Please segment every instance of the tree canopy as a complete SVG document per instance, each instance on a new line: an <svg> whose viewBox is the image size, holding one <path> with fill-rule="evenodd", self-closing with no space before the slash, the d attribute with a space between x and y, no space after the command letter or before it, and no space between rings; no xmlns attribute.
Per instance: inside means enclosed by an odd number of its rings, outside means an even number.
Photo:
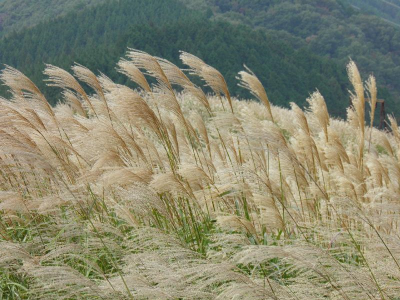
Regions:
<svg viewBox="0 0 400 300"><path fill-rule="evenodd" d="M343 116L348 103L347 80L344 66L340 66L326 58L319 57L305 48L296 49L284 40L280 40L276 32L265 32L241 25L233 25L222 21L210 22L205 15L189 10L178 1L168 0L161 3L156 0L121 0L106 3L83 11L71 13L63 17L43 23L33 28L9 36L0 41L0 61L20 69L37 83L48 97L50 102L55 103L57 91L45 87L42 82L43 77L42 72L46 63L54 64L61 67L67 68L76 62L108 75L117 82L126 83L127 79L116 72L115 66L119 58L130 47L148 52L153 55L164 57L181 66L178 58L180 49L193 53L221 71L225 77L232 93L237 96L248 97L237 85L236 75L245 64L255 72L266 87L271 99L277 105L288 106L292 100L302 106L309 94L318 89L323 93L333 114Z"/></svg>

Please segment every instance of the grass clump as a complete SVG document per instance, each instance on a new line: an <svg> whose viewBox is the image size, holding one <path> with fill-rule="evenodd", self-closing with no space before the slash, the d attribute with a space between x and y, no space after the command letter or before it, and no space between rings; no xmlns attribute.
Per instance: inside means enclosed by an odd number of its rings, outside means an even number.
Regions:
<svg viewBox="0 0 400 300"><path fill-rule="evenodd" d="M223 76L215 69L193 55L182 53L181 57L192 75L200 76L215 94L207 95L190 81L184 72L166 60L130 48L127 57L118 64L118 70L129 77L137 86L136 90L116 84L103 74L98 76L83 66L74 65L71 73L53 66L47 66L48 84L63 89L64 101L53 108L34 84L20 72L7 66L0 76L12 93L12 99L0 99L0 170L0 276L1 296L6 299L394 299L400 292L400 252L398 235L400 166L398 161L399 137L397 123L391 117L392 133L380 131L365 124L364 84L354 62L349 62L348 73L354 87L347 121L330 118L322 95L317 91L308 98L309 107L303 110L293 103L290 110L273 106L258 78L248 69L239 73L240 85L249 90L262 103L239 101L231 97ZM376 95L374 80L371 76L367 83L369 94ZM82 83L92 88L92 94L81 87ZM180 85L181 93L174 91Z"/></svg>

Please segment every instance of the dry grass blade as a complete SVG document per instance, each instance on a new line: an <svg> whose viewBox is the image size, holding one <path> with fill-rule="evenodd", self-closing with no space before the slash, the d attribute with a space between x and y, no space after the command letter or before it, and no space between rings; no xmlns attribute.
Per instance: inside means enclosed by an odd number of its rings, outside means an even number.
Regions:
<svg viewBox="0 0 400 300"><path fill-rule="evenodd" d="M139 69L135 64L124 59L121 59L118 63L118 67L120 68L116 69L121 73L125 75L138 85L145 91L149 93L151 93L151 88L142 72Z"/></svg>
<svg viewBox="0 0 400 300"><path fill-rule="evenodd" d="M214 68L208 65L203 61L197 57L191 54L182 51L180 57L183 63L189 66L191 73L198 76L202 78L213 91L218 95L222 93L225 95L229 103L230 108L233 113L232 100L226 83L224 78L221 73Z"/></svg>
<svg viewBox="0 0 400 300"><path fill-rule="evenodd" d="M70 89L78 93L88 104L93 113L96 114L95 110L88 96L82 87L78 82L71 74L64 70L58 67L51 65L46 65L46 70L45 68L44 74L50 78L47 81L49 86L53 86L61 88L66 90Z"/></svg>
<svg viewBox="0 0 400 300"><path fill-rule="evenodd" d="M352 94L352 106L351 110L355 117L349 117L357 122L360 133L358 137L359 147L359 165L361 169L363 166L363 155L365 140L364 142L365 136L365 102L364 89L359 71L354 61L350 61L347 66L347 70L349 78L354 88L355 94Z"/></svg>
<svg viewBox="0 0 400 300"><path fill-rule="evenodd" d="M239 72L240 77L238 78L240 81L239 85L244 88L248 90L264 104L267 109L269 120L274 121L272 114L270 103L266 92L262 84L253 72L246 66L245 67L246 71L243 71Z"/></svg>
<svg viewBox="0 0 400 300"><path fill-rule="evenodd" d="M46 70L51 85L61 87L65 102L50 107L36 86L17 70L7 67L0 77L12 90L12 100L0 98L0 292L0 298L11 299L344 299L397 299L400 292L400 239L398 232L400 221L400 133L396 119L389 116L392 132L372 128L376 90L376 80L371 76L365 85L371 100L370 152L365 151L365 109L364 86L354 61L348 65L349 78L354 88L346 121L330 117L323 96L317 91L308 98L309 108L305 111L292 102L291 109L277 107L270 102L259 80L249 69L239 73L241 86L251 91L260 101L241 101L230 97L223 75L196 57L183 52L180 57L190 68L190 73L201 76L217 95L205 95L179 68L168 61L131 48L127 60L119 61L118 68L141 88L139 92L115 83L103 74L97 76L85 67L76 64L72 69L76 77L55 66L48 66ZM87 94L77 79L92 88L95 95ZM225 111L221 96L228 98L231 111ZM185 93L174 92L175 84L184 89ZM146 76L155 77L151 86Z"/></svg>
<svg viewBox="0 0 400 300"><path fill-rule="evenodd" d="M210 112L211 110L210 105L206 96L202 90L194 85L184 73L177 66L166 60L161 58L157 58L164 72L172 84L176 84L181 86L185 90L190 93L204 105L206 109Z"/></svg>
<svg viewBox="0 0 400 300"><path fill-rule="evenodd" d="M145 52L133 49L129 49L127 55L131 60L131 61L138 69L142 69L146 70L147 74L157 79L158 84L158 88L164 91L172 91L172 87L168 79L156 58L152 56ZM137 72L137 70L132 70L129 74L135 74L129 76L133 76L139 80L134 81L138 83L146 90L147 88L141 77Z"/></svg>
<svg viewBox="0 0 400 300"><path fill-rule="evenodd" d="M325 101L323 97L320 93L321 92L317 91L312 94L307 100L310 106L310 110L317 119L324 132L326 140L326 142L329 142L328 129L329 124L330 120L329 115Z"/></svg>

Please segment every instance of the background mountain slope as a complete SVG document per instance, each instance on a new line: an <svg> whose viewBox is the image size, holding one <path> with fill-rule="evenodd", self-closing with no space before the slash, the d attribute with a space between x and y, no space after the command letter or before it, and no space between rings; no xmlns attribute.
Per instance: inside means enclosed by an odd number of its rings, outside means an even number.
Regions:
<svg viewBox="0 0 400 300"><path fill-rule="evenodd" d="M106 0L27 0L0 0L0 37L5 35L13 31L19 31L25 27L30 27L38 24L42 22L65 14L71 11L81 10L87 6L94 5L104 2Z"/></svg>
<svg viewBox="0 0 400 300"><path fill-rule="evenodd" d="M357 63L364 77L371 73L377 77L379 86L388 90L389 93L381 89L378 95L386 100L390 110L399 113L400 85L398 78L400 78L400 28L382 17L389 1L361 1L365 7L374 7L376 12L356 9L351 5L356 2L352 0L262 0L255 1L239 0L181 0L196 7L208 7L203 9L214 19L246 24L254 28L259 28L267 31L274 30L282 33L281 37L295 47L305 48L320 56L327 57L344 66L350 57ZM393 1L392 5L397 5L398 1ZM397 12L397 8L391 10Z"/></svg>
<svg viewBox="0 0 400 300"><path fill-rule="evenodd" d="M397 79L400 75L400 30L377 14L384 11L384 6L376 5L376 12L359 10L351 6L355 0L256 0L179 0L155 1L125 0L104 2L100 0L68 1L30 1L18 0L14 3L26 3L33 17L40 15L40 8L46 5L59 17L44 21L33 27L23 29L25 23L16 20L13 26L20 30L0 40L0 62L19 68L41 86L44 63L51 63L66 68L75 61L111 75L113 79L121 82L126 79L117 74L114 69L116 62L129 46L147 51L153 55L166 57L177 64L178 49L193 52L223 72L233 93L240 96L246 96L236 87L235 75L243 63L249 65L262 80L276 104L287 106L291 100L301 104L309 94L318 87L324 95L334 115L345 116L345 107L348 103L347 84L345 66L350 56L358 64L364 77L373 72L379 84L379 97L385 99L388 112L393 112L400 116L400 84ZM252 40L251 35L257 35L263 47L256 48ZM1 4L13 11L10 0L4 0ZM54 102L52 90L46 90L49 100ZM229 36L240 31L238 38ZM42 18L32 18L33 24ZM217 30L220 25L226 32ZM250 28L264 32L253 32ZM233 38L236 42L226 42Z"/></svg>
<svg viewBox="0 0 400 300"><path fill-rule="evenodd" d="M224 22L210 22L204 15L189 10L178 1L168 0L161 2L154 0L122 0L113 1L64 16L10 36L0 41L0 61L18 68L34 80L49 97L49 101L54 103L57 90L45 88L42 82L45 63L49 63L66 68L76 62L105 73L120 83L126 83L127 79L115 71L116 63L129 47L146 51L153 55L164 57L179 65L179 50L191 52L220 70L226 78L232 93L244 97L242 89L238 88L235 77L246 63L260 78L265 85L273 102L280 105L288 106L291 100L303 105L307 96L318 88L325 96L329 106L336 115L343 115L348 104L347 89L347 80L344 67L335 64L324 58L319 57L304 49L295 50L291 45L281 40L272 33L268 34L243 26L237 26Z"/></svg>
<svg viewBox="0 0 400 300"><path fill-rule="evenodd" d="M371 14L381 17L400 26L400 0L347 0L352 6L365 12Z"/></svg>

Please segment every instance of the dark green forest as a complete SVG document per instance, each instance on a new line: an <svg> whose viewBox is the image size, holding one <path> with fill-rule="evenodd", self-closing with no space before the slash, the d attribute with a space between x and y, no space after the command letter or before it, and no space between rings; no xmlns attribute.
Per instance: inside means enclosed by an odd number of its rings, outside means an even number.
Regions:
<svg viewBox="0 0 400 300"><path fill-rule="evenodd" d="M356 8L362 10L362 11L370 14L379 16L400 26L400 0L348 0L348 2Z"/></svg>
<svg viewBox="0 0 400 300"><path fill-rule="evenodd" d="M0 0L0 37L8 34L14 31L19 31L26 27L34 26L43 21L55 18L64 15L70 11L75 11L83 9L89 6L95 5L105 1L106 0Z"/></svg>
<svg viewBox="0 0 400 300"><path fill-rule="evenodd" d="M372 72L376 77L380 88L379 97L385 99L391 112L399 113L400 99L400 40L400 28L382 17L387 5L397 5L400 1L386 1L360 0L361 3L369 2L375 5L375 13L357 9L349 4L353 0L249 0L192 0L206 2L214 19L220 19L235 23L239 22L255 28L264 29L267 33L272 30L280 33L280 37L296 48L304 48L319 56L329 58L341 66L345 66L350 57L356 62L365 79ZM392 11L398 12L398 8L392 7Z"/></svg>
<svg viewBox="0 0 400 300"><path fill-rule="evenodd" d="M21 70L43 89L52 104L56 101L57 90L44 87L42 72L46 62L68 69L75 61L99 72L103 72L118 82L125 83L127 79L116 72L115 66L119 58L124 55L127 47L143 50L153 55L164 57L179 65L179 50L187 51L196 55L221 71L226 78L232 93L239 96L250 96L238 87L235 77L245 64L255 72L268 90L271 100L278 105L287 106L291 100L303 105L309 94L318 88L325 96L332 113L343 116L348 103L347 80L344 66L339 66L326 58L321 58L304 49L294 49L290 44L280 40L276 35L270 34L241 25L233 25L223 21L211 22L204 15L188 10L177 1L171 0L160 2L156 0L121 0L115 1L76 13L71 13L62 18L43 23L34 28L10 36L0 41L0 60Z"/></svg>
<svg viewBox="0 0 400 300"><path fill-rule="evenodd" d="M45 87L42 72L46 62L68 69L75 61L99 72L104 72L117 82L126 83L126 78L116 72L115 66L119 58L124 55L128 47L143 50L153 55L166 58L182 67L178 59L180 49L193 53L221 71L226 78L232 93L240 97L250 97L237 86L235 77L245 64L255 72L264 84L273 103L287 107L291 100L302 105L310 93L318 88L325 97L331 113L341 117L345 117L345 108L348 104L348 82L344 68L351 57L358 65L365 79L371 72L378 78L379 98L385 99L387 112L400 114L400 84L397 79L400 75L400 28L387 22L389 17L384 18L385 4L375 6L376 12L366 13L349 5L349 0L163 0L115 0L104 2L100 0L78 0L68 5L61 1L41 0L27 6L33 9L32 17L40 7L47 5L57 9L56 18L44 17L42 22L35 26L9 34L0 40L0 62L18 68L31 78L42 89L53 104L57 101L59 91ZM24 15L20 13L13 20L22 27L26 26L19 18ZM4 1L0 9L7 5L12 10L11 1ZM7 93L1 87L0 91L3 96ZM19 6L24 1L18 0Z"/></svg>

